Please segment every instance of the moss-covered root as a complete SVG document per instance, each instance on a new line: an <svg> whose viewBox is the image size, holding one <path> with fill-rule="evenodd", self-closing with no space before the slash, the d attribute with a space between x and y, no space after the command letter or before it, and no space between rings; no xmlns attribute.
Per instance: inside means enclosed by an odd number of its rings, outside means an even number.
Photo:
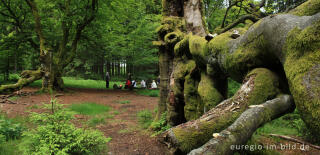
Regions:
<svg viewBox="0 0 320 155"><path fill-rule="evenodd" d="M198 92L200 96L201 100L201 101L204 105L203 111L206 112L213 108L214 107L223 100L223 96L222 95L214 86L215 86L214 82L209 76L204 73L201 73L201 79L198 86Z"/></svg>
<svg viewBox="0 0 320 155"><path fill-rule="evenodd" d="M211 135L216 132L219 132L224 129L228 126L232 124L238 117L241 113L247 109L249 105L260 104L270 99L275 98L278 93L279 95L279 88L278 90L279 83L277 75L267 69L263 68L257 68L250 72L246 77L240 90L231 98L222 102L199 118L199 119L187 122L183 124L177 126L160 135L160 141L167 143L170 148L175 152L180 151L184 153L187 153L193 149L197 148L201 146L210 140Z"/></svg>
<svg viewBox="0 0 320 155"><path fill-rule="evenodd" d="M298 109L301 113L302 117L304 121L312 132L315 139L317 139L320 141L320 79L320 19L313 25L308 27L302 30L298 28L293 29L289 34L287 39L286 60L284 64L284 68L288 81L290 90L293 96Z"/></svg>
<svg viewBox="0 0 320 155"><path fill-rule="evenodd" d="M35 71L28 70L24 71L21 73L21 77L18 81L17 83L8 85L1 85L0 88L0 93L8 93L21 89L25 86L37 80L41 79L42 75L42 73L40 69L39 69Z"/></svg>
<svg viewBox="0 0 320 155"><path fill-rule="evenodd" d="M212 139L205 144L199 148L191 151L188 155L232 155L236 150L231 148L235 148L235 145L244 145L249 140L252 135L259 127L273 119L283 115L284 114L293 110L295 107L291 96L287 95L283 95L271 100L270 100L260 105L250 106L250 108L240 115L240 117L230 126L226 129L219 133L214 133Z"/></svg>

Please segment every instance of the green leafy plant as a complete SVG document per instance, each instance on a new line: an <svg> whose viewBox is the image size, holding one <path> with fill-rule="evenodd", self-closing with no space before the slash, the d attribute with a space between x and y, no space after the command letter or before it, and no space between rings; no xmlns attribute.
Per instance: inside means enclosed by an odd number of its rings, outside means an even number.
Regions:
<svg viewBox="0 0 320 155"><path fill-rule="evenodd" d="M128 104L132 102L129 100L124 100L122 101L118 101L118 103L123 104Z"/></svg>
<svg viewBox="0 0 320 155"><path fill-rule="evenodd" d="M137 113L138 119L139 124L144 128L148 128L152 122L153 116L152 117L152 112L148 110L144 110L140 111Z"/></svg>
<svg viewBox="0 0 320 155"><path fill-rule="evenodd" d="M165 113L161 114L160 120L152 122L150 126L150 129L154 131L156 132L152 135L155 136L171 128L171 127L167 122L166 118L167 112L163 112Z"/></svg>
<svg viewBox="0 0 320 155"><path fill-rule="evenodd" d="M0 116L0 135L4 135L6 138L6 140L13 139L17 139L21 137L23 129L24 129L20 123L15 123L10 119L7 118L3 116Z"/></svg>
<svg viewBox="0 0 320 155"><path fill-rule="evenodd" d="M32 113L31 117L31 121L37 125L37 128L24 132L23 135L26 138L20 146L21 151L25 154L29 155L30 154L40 155L45 154L66 155L67 154L98 154L102 152L106 147L106 143L112 139L110 138L105 138L101 132L94 130L85 130L81 128L77 128L70 122L73 118L72 112L63 109L63 105L58 104L54 104L45 106L48 110L48 112L39 114L40 113Z"/></svg>

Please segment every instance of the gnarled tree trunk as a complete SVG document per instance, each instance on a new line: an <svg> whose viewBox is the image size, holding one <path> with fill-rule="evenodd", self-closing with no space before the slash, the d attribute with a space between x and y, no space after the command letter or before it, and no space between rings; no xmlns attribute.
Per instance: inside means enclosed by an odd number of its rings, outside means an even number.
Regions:
<svg viewBox="0 0 320 155"><path fill-rule="evenodd" d="M156 44L171 56L167 61L169 72L162 74L162 79L166 79L170 85L161 85L167 89L166 94L161 94L161 103L167 103L168 120L171 125L178 125L165 132L158 138L165 143L176 153L186 153L206 143L211 137L211 133L219 133L233 123L251 105L261 104L276 97L279 93L291 94L304 120L315 136L320 138L320 121L320 83L319 79L320 75L320 0L310 0L288 13L269 16L258 21L248 29L236 28L240 33L240 37L233 37L232 29L216 36L204 38L206 31L202 19L201 1L192 0L176 3L169 0L164 0L164 17L162 25L158 30L159 40ZM227 76L239 82L244 81L242 88L231 98L220 103L225 97L226 84L225 80ZM288 105L284 108L271 112L275 116L291 111L292 103L286 102L274 102L271 107L266 105L266 109L283 106ZM268 120L261 118L255 118L260 124L267 122ZM256 127L249 124L245 128L255 131ZM216 150L223 150L224 146L214 146ZM201 117L200 116L209 108L214 108ZM250 135L244 139L238 142L245 143ZM252 81L251 86L246 89L248 81ZM270 77L260 81L257 77ZM230 145L228 137L224 144ZM263 109L259 117L265 114ZM183 123L186 119L190 122Z"/></svg>

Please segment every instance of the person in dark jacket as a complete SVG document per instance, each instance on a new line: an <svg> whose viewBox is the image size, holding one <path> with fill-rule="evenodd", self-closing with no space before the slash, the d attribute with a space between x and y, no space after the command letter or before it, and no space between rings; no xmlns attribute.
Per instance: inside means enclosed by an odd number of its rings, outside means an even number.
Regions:
<svg viewBox="0 0 320 155"><path fill-rule="evenodd" d="M109 84L110 78L109 72L106 72L106 80L105 78L106 82L106 88L109 88Z"/></svg>

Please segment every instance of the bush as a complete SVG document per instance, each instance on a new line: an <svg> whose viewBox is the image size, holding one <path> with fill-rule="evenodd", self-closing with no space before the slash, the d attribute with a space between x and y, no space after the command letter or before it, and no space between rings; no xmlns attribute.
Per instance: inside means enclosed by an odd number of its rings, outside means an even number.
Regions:
<svg viewBox="0 0 320 155"><path fill-rule="evenodd" d="M4 135L6 140L13 139L17 139L21 137L23 129L22 125L18 123L14 123L13 121L3 116L0 116L0 135Z"/></svg>
<svg viewBox="0 0 320 155"><path fill-rule="evenodd" d="M85 130L81 128L77 128L69 121L73 119L73 114L69 111L62 109L64 105L55 104L54 113L42 113L40 114L36 113L32 113L31 120L33 122L38 126L37 128L23 133L23 136L25 136L25 141L21 144L20 149L25 154L36 154L40 155L45 154L55 154L59 155L74 154L98 154L102 152L105 148L107 142L111 140L111 138L105 138L101 132L93 130Z"/></svg>
<svg viewBox="0 0 320 155"><path fill-rule="evenodd" d="M139 112L138 111L137 117L138 115L138 121L142 126L144 128L148 128L152 122L153 116L152 117L152 112L148 110L143 110Z"/></svg>

